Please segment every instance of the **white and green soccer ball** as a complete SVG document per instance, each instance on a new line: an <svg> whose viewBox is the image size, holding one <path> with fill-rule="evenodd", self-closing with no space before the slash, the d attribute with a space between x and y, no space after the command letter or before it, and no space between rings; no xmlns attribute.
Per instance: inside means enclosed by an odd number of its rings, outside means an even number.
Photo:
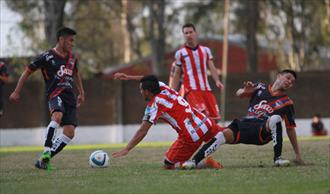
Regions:
<svg viewBox="0 0 330 194"><path fill-rule="evenodd" d="M91 154L89 158L89 163L91 167L96 168L104 168L108 166L109 164L109 157L107 153L102 150L97 150L92 153Z"/></svg>

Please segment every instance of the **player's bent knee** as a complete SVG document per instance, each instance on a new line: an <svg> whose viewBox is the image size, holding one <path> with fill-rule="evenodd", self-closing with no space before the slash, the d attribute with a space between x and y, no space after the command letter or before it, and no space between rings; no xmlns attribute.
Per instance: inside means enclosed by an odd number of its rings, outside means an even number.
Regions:
<svg viewBox="0 0 330 194"><path fill-rule="evenodd" d="M270 122L275 122L275 123L283 121L282 120L282 119L280 115L272 115L270 118Z"/></svg>
<svg viewBox="0 0 330 194"><path fill-rule="evenodd" d="M51 117L53 121L54 121L60 124L62 119L63 113L61 112L53 112Z"/></svg>
<svg viewBox="0 0 330 194"><path fill-rule="evenodd" d="M273 128L278 124L276 123L281 123L282 119L281 116L277 115L272 115L268 120L268 128L272 129Z"/></svg>

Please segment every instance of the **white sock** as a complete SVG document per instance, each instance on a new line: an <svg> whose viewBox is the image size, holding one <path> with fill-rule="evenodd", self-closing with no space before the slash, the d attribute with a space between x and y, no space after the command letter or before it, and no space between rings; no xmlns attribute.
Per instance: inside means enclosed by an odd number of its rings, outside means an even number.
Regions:
<svg viewBox="0 0 330 194"><path fill-rule="evenodd" d="M70 138L63 134L60 134L53 143L53 145L51 149L51 151L54 151L55 152L61 144L62 143L68 144L71 140Z"/></svg>
<svg viewBox="0 0 330 194"><path fill-rule="evenodd" d="M45 142L47 139L47 137L49 133L50 129L55 131L53 131L53 134L50 140L49 140L47 141L50 143L45 143L45 144L48 145L44 147L44 152L50 151L51 149L49 146L48 148L49 144L50 146L52 141L54 141L54 140L56 136L57 128L59 128L59 124L55 121L51 121L47 127L45 133ZM51 142L49 142L49 141L51 141Z"/></svg>

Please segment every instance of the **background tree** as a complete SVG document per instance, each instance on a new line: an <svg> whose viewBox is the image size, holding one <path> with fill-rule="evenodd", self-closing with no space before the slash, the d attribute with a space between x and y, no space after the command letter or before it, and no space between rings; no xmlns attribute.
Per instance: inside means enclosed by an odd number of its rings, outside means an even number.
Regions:
<svg viewBox="0 0 330 194"><path fill-rule="evenodd" d="M20 28L26 36L30 38L30 44L29 49L34 53L38 54L42 51L49 48L50 46L54 46L56 41L56 32L59 27L63 25L64 17L64 8L67 0L57 0L59 1L45 0L41 1L37 0L30 0L26 1L16 0L5 0L9 8L23 16L22 20L19 24ZM18 76L22 72L25 67L24 65L30 62L22 59L13 59L12 63L14 64L12 68L13 74ZM40 79L40 76L37 75L33 75L33 79ZM21 63L17 63L18 60Z"/></svg>
<svg viewBox="0 0 330 194"><path fill-rule="evenodd" d="M56 41L56 33L59 28L63 26L64 16L64 9L66 2L66 0L56 0L58 1L50 0L44 0L45 18L45 34L47 42L51 45L55 45Z"/></svg>
<svg viewBox="0 0 330 194"><path fill-rule="evenodd" d="M51 0L42 0L44 1L34 0L25 1L17 0L6 0L6 2L11 9L17 12L23 16L23 20L20 24L22 30L33 40L32 42L35 49L39 50L38 47L45 47L42 36L40 36L40 31L42 32L41 34L45 36L48 45L54 45L56 42L56 32L59 27L63 26L64 16L64 8L67 0L59 0L55 1Z"/></svg>
<svg viewBox="0 0 330 194"><path fill-rule="evenodd" d="M259 26L260 20L259 14L260 10L259 9L259 4L263 1L257 0L252 0L244 1L240 0L238 1L234 1L234 11L236 18L233 23L235 29L234 33L243 34L245 35L245 44L247 56L247 72L258 72L258 57L259 43L257 38L257 34L262 30Z"/></svg>
<svg viewBox="0 0 330 194"><path fill-rule="evenodd" d="M149 35L149 41L151 46L152 68L153 74L158 75L164 75L165 73L165 66L164 61L165 47L164 49L165 41L165 30L164 26L165 4L165 0L161 0L153 1L155 0L150 0L148 4L148 7L150 12L148 33Z"/></svg>
<svg viewBox="0 0 330 194"><path fill-rule="evenodd" d="M56 28L63 24L75 28L78 32L76 49L80 59L80 68L85 78L90 77L108 67L116 67L146 56L151 55L153 63L153 72L158 75L169 72L164 71L165 63L163 58L166 51L175 49L183 43L181 31L181 26L188 21L196 24L200 38L207 37L217 38L222 37L223 10L224 0L187 1L165 0L100 0L96 1L92 0L24 0L5 0L11 9L21 15L23 19L19 27L31 41L30 50L37 54L54 44ZM318 0L314 1L306 0L232 0L229 12L230 34L243 34L246 38L248 57L249 70L256 71L258 60L258 44L268 48L277 54L277 61L281 68L290 67L299 70L319 69L329 64L329 56L330 32L329 21L330 9L329 0Z"/></svg>
<svg viewBox="0 0 330 194"><path fill-rule="evenodd" d="M268 16L267 25L268 32L273 31L270 33L265 33L272 42L277 42L276 50L278 51L279 64L281 68L292 68L301 71L318 68L319 69L329 64L329 50L327 49L330 42L329 40L330 32L326 30L329 23L329 18L326 17L326 12L327 8L326 1L290 0L287 1L283 0L268 0L266 3ZM272 36L273 33L276 36Z"/></svg>
<svg viewBox="0 0 330 194"><path fill-rule="evenodd" d="M249 1L244 1L246 13L245 21L246 29L246 43L247 59L248 57L247 64L247 71L250 72L257 72L258 70L258 43L257 38L259 15L259 0L247 0Z"/></svg>

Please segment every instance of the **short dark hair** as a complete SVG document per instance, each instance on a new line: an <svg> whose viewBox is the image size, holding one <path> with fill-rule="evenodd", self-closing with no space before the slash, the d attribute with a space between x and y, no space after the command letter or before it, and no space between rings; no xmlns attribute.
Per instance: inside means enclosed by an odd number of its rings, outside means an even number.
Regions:
<svg viewBox="0 0 330 194"><path fill-rule="evenodd" d="M71 35L75 35L77 34L76 31L70 28L66 27L62 27L57 31L56 38L57 36L57 41L58 41L60 37L65 37Z"/></svg>
<svg viewBox="0 0 330 194"><path fill-rule="evenodd" d="M140 81L141 84L142 82L142 88L143 90L147 90L154 94L154 95L160 93L160 89L159 82L156 76L152 75L147 75L143 77Z"/></svg>
<svg viewBox="0 0 330 194"><path fill-rule="evenodd" d="M277 74L282 74L289 73L293 75L296 80L297 78L297 74L294 70L286 69L281 71Z"/></svg>
<svg viewBox="0 0 330 194"><path fill-rule="evenodd" d="M195 24L189 23L187 23L183 25L182 28L182 33L184 30L184 28L188 28L189 27L193 28L194 31L196 31L196 29L194 25Z"/></svg>

